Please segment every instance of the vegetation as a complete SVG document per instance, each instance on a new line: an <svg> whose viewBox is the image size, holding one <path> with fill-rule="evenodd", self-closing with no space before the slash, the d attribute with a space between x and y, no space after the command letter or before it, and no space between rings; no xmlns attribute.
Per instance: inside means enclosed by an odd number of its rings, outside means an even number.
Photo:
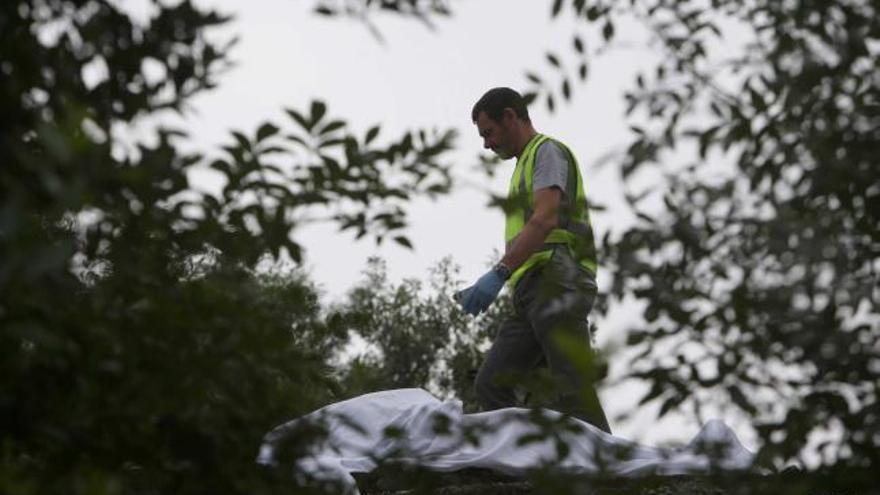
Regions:
<svg viewBox="0 0 880 495"><path fill-rule="evenodd" d="M732 403L751 418L761 438L761 459L779 466L795 459L812 466L863 469L877 466L880 422L877 405L880 364L877 357L880 326L877 304L880 187L874 152L880 133L876 112L880 94L877 71L880 31L875 3L867 2L711 2L648 0L611 8L611 4L572 2L575 13L602 27L605 40L613 41L615 22L622 17L636 18L651 30L655 49L663 53L656 66L641 73L625 96L634 139L619 164L640 221L617 238L603 244L614 278L611 296L619 300L630 294L645 303L644 320L629 329L629 344L639 351L631 361L631 376L651 384L643 402L660 401L660 415L687 407L699 418L702 406ZM745 29L749 38L740 53L718 50L726 31ZM648 169L663 171L663 180L643 190L634 190L635 176ZM830 433L830 440L810 444L818 432ZM812 463L802 456L808 451L820 458Z"/></svg>
<svg viewBox="0 0 880 495"><path fill-rule="evenodd" d="M498 307L480 327L464 319L448 298L456 267L441 262L427 289L416 281L390 285L378 261L368 267L364 280L339 307L325 308L306 277L280 268L301 260L296 228L304 210L321 209L344 230L405 245L406 204L414 198L447 194L453 186L442 157L454 146L454 132L414 130L396 138L380 137L380 124L357 133L318 100L307 109L289 109L289 122L266 122L249 134L232 133L227 146L208 157L180 152L184 132L161 128L154 142L128 150L120 143L128 126L161 111L182 111L193 96L214 86L229 63L228 47L208 35L230 19L185 2L153 2L149 20L140 24L108 0L13 0L0 6L0 489L4 493L228 493L321 492L325 487L303 473L260 469L253 461L261 436L272 425L330 402L376 388L423 386L443 396L470 399L470 374L497 321ZM875 161L878 138L880 16L872 2L632 0L627 2L553 0L550 16L575 15L588 36L573 36L574 73L569 74L557 49L548 52L549 69L526 71L524 82L533 98L553 110L588 77L590 60L615 46L617 24L636 19L650 30L658 64L641 72L627 93L633 142L616 160L638 223L603 241L603 266L614 278L607 305L631 296L644 303L644 317L629 328L630 377L650 384L642 403L659 402L661 415L676 411L701 416L706 407L731 403L751 418L761 438L761 461L775 467L800 459L814 470L803 489L869 487L877 465L880 316L877 309L880 191ZM442 1L317 2L317 13L369 18L382 10L425 20L453 14ZM221 195L200 194L188 185L187 172L208 165L226 178ZM299 431L287 444L285 463L300 456L321 431ZM356 335L368 343L370 351L342 364L337 353ZM717 48L733 29L749 33L742 51L720 53ZM651 172L660 177L644 190L642 177Z"/></svg>
<svg viewBox="0 0 880 495"><path fill-rule="evenodd" d="M269 426L334 400L330 361L348 335L340 320L326 317L314 290L303 277L261 275L257 267L268 258L300 260L295 235L297 214L306 208L325 207L341 228L406 244L404 204L411 198L445 193L449 188L448 170L437 161L452 144L452 133L411 132L380 145L378 125L357 137L341 119L331 119L324 103L314 102L307 112L289 111L290 123L261 125L251 136L235 133L216 159L181 153L175 144L186 136L176 130L160 129L155 145L142 144L128 154L119 143L127 125L162 110L181 110L192 96L215 85L218 72L228 64L226 48L209 41L209 32L229 19L183 1L174 6L156 2L147 24L138 24L109 1L4 2L0 15L0 68L3 72L0 193L0 410L2 429L0 489L3 493L224 493L289 492L292 474L260 472L254 462L255 449ZM225 175L225 187L219 197L195 192L186 181L188 170L204 164ZM295 442L301 450L308 445L308 437ZM165 74L156 80L149 71Z"/></svg>

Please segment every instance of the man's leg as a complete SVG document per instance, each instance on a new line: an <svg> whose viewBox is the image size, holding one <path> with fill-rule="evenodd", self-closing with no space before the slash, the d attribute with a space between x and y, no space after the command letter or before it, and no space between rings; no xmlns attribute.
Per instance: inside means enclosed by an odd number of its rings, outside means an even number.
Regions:
<svg viewBox="0 0 880 495"><path fill-rule="evenodd" d="M475 382L475 389L481 410L488 411L508 407L519 406L516 399L515 388L508 382L531 371L542 357L541 345L536 341L533 330L523 315L515 314L503 323L479 370Z"/></svg>
<svg viewBox="0 0 880 495"><path fill-rule="evenodd" d="M563 334L572 337L568 341L577 342L575 352L586 353L592 357L593 351L586 322L549 321L544 323L538 323L538 333L541 337L542 347L545 351L549 371L559 382L561 389L556 401L550 407L583 420L609 433L611 430L594 385L596 377L596 366L592 364L590 370L581 370L576 367L569 357L557 344L558 335Z"/></svg>
<svg viewBox="0 0 880 495"><path fill-rule="evenodd" d="M540 344L550 372L557 381L560 388L557 398L549 407L572 415L610 433L610 427L594 386L596 365L581 371L559 346L560 338L576 347L568 351L593 355L587 318L596 297L596 288L594 282L583 274L566 251L558 250L542 271L539 283L535 285L534 293L523 294L530 322L535 332L535 338Z"/></svg>

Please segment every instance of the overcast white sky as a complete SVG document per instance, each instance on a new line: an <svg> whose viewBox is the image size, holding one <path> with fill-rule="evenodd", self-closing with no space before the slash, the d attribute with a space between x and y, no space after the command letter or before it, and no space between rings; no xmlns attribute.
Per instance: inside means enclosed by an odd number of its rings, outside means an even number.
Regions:
<svg viewBox="0 0 880 495"><path fill-rule="evenodd" d="M359 135L377 122L383 125L383 136L396 137L409 128L458 129L458 149L447 157L457 179L484 184L456 188L455 193L435 202L419 200L408 209L411 225L407 233L416 248L412 252L389 243L378 247L367 239L355 243L353 233L339 233L333 225L315 225L295 231L295 239L304 245L307 268L330 301L342 297L358 279L370 255L385 257L392 280L413 277L426 280L429 267L449 255L462 267L462 283L469 283L485 272L495 250L502 250L503 219L500 211L486 207L488 189L502 195L514 162L508 162L491 183L474 166L482 145L470 120L470 108L484 91L497 85L526 89L525 69L556 77L544 60L548 49L556 51L572 66L571 36L577 29L567 14L551 22L550 2L498 0L453 1L454 17L438 20L435 32L415 21L384 15L374 18L386 41L382 45L362 24L346 19L327 19L311 14L312 1L266 0L257 3L228 0L204 0L198 3L237 15L228 30L242 38L231 54L238 66L221 78L219 88L194 100L195 112L186 115L183 124L198 149L208 152L229 141L230 129L252 133L264 120L283 121L285 106L306 110L313 99L327 101L331 115L346 119ZM637 69L652 66L653 55L644 47L644 34L635 26L618 26L619 48L592 59L588 83L575 85L572 103L559 105L556 114L547 113L545 105L532 105L532 118L538 130L563 140L575 151L584 169L587 192L593 201L608 206L607 212L594 214L593 222L598 237L633 220L623 206L619 172L612 166L596 169L598 159L626 143L627 127L624 121L623 89L631 85ZM699 427L674 418L661 424L653 421L655 407L625 424L613 424L617 434L634 439L686 441ZM603 401L612 415L633 407L637 396L631 387L604 390ZM625 310L600 323L600 346L622 341L621 328L627 317ZM194 176L197 187L212 188L209 177ZM590 34L582 31L591 53L597 46ZM599 274L600 289L608 282Z"/></svg>

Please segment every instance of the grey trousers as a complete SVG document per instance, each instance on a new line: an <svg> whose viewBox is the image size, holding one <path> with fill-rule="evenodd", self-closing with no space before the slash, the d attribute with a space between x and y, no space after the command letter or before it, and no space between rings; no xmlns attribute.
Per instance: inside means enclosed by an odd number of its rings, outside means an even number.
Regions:
<svg viewBox="0 0 880 495"><path fill-rule="evenodd" d="M555 247L549 262L528 271L517 284L513 297L514 313L503 322L476 377L475 390L482 411L522 405L517 399L516 383L527 382L545 365L552 383L552 393L543 399L546 403L533 404L567 413L610 433L610 427L593 385L596 372L578 368L569 356L560 346L560 340L576 347L581 356L593 356L587 316L592 308L597 291L594 275L577 264L565 246Z"/></svg>

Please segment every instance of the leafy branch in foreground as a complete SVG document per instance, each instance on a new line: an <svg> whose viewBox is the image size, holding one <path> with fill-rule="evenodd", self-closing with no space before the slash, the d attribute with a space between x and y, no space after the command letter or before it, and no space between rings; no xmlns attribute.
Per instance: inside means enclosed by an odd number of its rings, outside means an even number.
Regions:
<svg viewBox="0 0 880 495"><path fill-rule="evenodd" d="M762 442L761 458L780 464L796 458L814 466L877 467L875 443L880 431L877 397L880 372L876 344L880 338L877 285L880 238L880 183L874 170L880 129L874 117L880 96L877 42L880 37L876 6L870 2L800 3L714 1L709 4L687 0L633 0L627 4L576 0L553 2L553 15L568 9L609 43L618 36L613 26L627 20L642 23L650 34L652 51L660 55L656 65L639 72L625 96L632 140L619 162L627 194L639 222L604 242L605 264L613 275L612 296L618 300L631 296L645 303L644 321L629 328L629 343L634 347L629 376L649 383L643 403L659 401L662 415L690 405L698 417L706 405L733 406L751 417ZM724 49L733 31L748 38L740 52ZM645 189L643 176L662 176Z"/></svg>
<svg viewBox="0 0 880 495"><path fill-rule="evenodd" d="M210 88L229 63L225 45L212 43L210 33L229 19L186 2L155 3L148 19L137 23L113 1L5 2L0 9L0 110L0 294L0 432L0 492L14 494L47 493L274 493L295 487L303 493L323 493L322 486L308 474L261 470L254 464L255 449L268 426L333 401L336 387L329 367L347 335L338 319L324 318L315 289L302 276L274 277L259 274L258 263L287 251L297 260L300 249L292 233L304 209L329 208L342 227L357 229L361 235L394 236L406 244L404 206L415 197L443 195L450 187L447 169L438 162L451 145L452 133L411 132L382 146L376 144L378 127L355 139L342 120L327 121L325 105L316 101L302 124L289 131L307 142L283 136L280 125L263 124L251 136L237 133L213 166L223 176L224 190L216 196L191 189L187 174L206 162L201 155L182 153L177 145L186 135L164 128L153 141L127 152L120 135L138 120L166 109L183 110L193 95ZM301 434L290 456L299 456L321 433L312 431Z"/></svg>

